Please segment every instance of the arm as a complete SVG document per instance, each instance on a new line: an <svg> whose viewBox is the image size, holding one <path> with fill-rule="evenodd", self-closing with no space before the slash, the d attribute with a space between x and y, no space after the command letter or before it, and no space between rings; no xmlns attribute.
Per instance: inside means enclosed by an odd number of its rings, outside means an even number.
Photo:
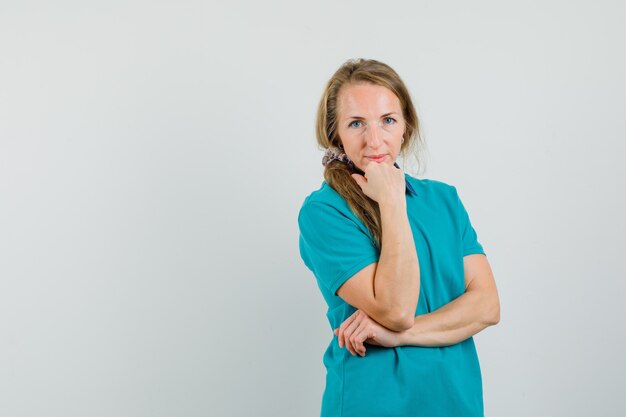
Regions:
<svg viewBox="0 0 626 417"><path fill-rule="evenodd" d="M464 257L465 282L466 290L464 294L433 312L415 317L413 326L409 329L398 334L398 345L435 346L445 346L455 344L464 340L483 330L488 326L497 324L500 319L500 312L499 299L495 282L490 266L485 255L481 254L472 254Z"/></svg>
<svg viewBox="0 0 626 417"><path fill-rule="evenodd" d="M358 310L333 331L338 336L339 346L347 348L351 354L365 356L366 349L364 343L389 347L408 345L431 347L452 345L467 339L490 325L499 323L499 302L494 279L486 257L482 254L472 254L464 257L466 292L454 300L433 312L415 317L413 326L407 330L398 332L388 328L367 315L364 311Z"/></svg>
<svg viewBox="0 0 626 417"><path fill-rule="evenodd" d="M337 294L349 304L363 311L378 322L395 331L404 331L412 327L420 290L420 272L417 252L407 212L406 189L406 181L403 171L387 164L370 163L365 167L365 176L351 174L366 195L377 202L380 212L381 240L378 261L356 273L337 289Z"/></svg>
<svg viewBox="0 0 626 417"><path fill-rule="evenodd" d="M381 245L381 251L379 261L363 269L348 280L338 289L337 294L349 304L361 309L380 324L394 331L403 331L411 328L420 290L420 273L417 253L406 209L406 199L402 201L380 205L383 241Z"/></svg>

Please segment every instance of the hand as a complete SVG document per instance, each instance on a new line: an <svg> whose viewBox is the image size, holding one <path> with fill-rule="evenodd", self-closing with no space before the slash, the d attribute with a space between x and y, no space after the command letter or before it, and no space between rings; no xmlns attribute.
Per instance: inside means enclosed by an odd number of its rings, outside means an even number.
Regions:
<svg viewBox="0 0 626 417"><path fill-rule="evenodd" d="M394 347L399 345L399 340L400 332L392 331L381 325L371 318L363 311L359 309L343 322L339 328L332 330L338 337L339 346L343 348L344 344L353 356L357 354L364 356L366 351L364 342L374 345L389 347Z"/></svg>
<svg viewBox="0 0 626 417"><path fill-rule="evenodd" d="M351 175L366 195L378 203L387 202L393 203L397 201L405 201L405 196L406 182L403 170L395 167L386 163L381 163L371 162L366 167L364 172L365 176L355 173Z"/></svg>

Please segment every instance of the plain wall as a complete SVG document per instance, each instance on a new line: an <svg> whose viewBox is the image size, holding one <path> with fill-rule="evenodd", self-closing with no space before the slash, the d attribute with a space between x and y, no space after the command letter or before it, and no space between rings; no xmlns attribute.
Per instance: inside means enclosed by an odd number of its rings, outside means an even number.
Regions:
<svg viewBox="0 0 626 417"><path fill-rule="evenodd" d="M0 2L0 416L318 416L324 382L323 353L332 336L320 291L299 257L297 214L304 197L322 184L321 154L314 137L315 110L327 79L347 58L375 58L392 66L405 81L416 104L428 152L425 177L456 185L493 269L500 294L501 322L475 336L483 377L487 416L625 416L625 300L626 124L626 6L620 1L451 1L379 2L367 1L265 2L133 1Z"/></svg>

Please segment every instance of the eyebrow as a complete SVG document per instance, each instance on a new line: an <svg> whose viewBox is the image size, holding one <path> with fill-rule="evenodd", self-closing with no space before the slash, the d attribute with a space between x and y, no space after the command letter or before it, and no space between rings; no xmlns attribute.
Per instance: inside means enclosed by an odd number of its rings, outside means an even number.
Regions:
<svg viewBox="0 0 626 417"><path fill-rule="evenodd" d="M359 119L364 120L364 118L360 116L351 116L346 118L343 120L355 119ZM379 117L385 117L394 114L399 115L397 112L390 112L382 115Z"/></svg>

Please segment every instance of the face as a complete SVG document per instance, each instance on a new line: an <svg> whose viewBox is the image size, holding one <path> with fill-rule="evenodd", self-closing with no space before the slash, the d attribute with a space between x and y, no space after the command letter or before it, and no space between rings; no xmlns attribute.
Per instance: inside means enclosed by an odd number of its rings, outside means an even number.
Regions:
<svg viewBox="0 0 626 417"><path fill-rule="evenodd" d="M338 125L338 133L346 154L358 168L364 171L366 166L371 163L385 163L393 165L399 155L403 134L405 130L405 123L399 99L392 91L382 86L366 83L344 85L339 92L337 121Z"/></svg>

